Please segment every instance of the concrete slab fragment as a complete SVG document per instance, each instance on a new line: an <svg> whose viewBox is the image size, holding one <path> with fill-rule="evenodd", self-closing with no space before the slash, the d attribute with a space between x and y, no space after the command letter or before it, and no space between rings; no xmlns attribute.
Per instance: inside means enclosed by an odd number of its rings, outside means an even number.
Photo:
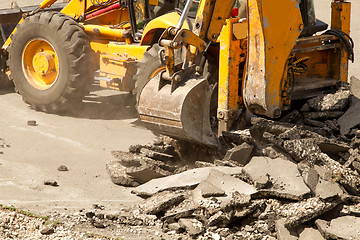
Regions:
<svg viewBox="0 0 360 240"><path fill-rule="evenodd" d="M171 189L179 189L190 188L198 185L202 181L206 179L211 171L212 169L217 170L223 172L227 174L234 175L243 174L243 167L207 167L205 168L199 168L193 169L177 174L166 177L155 179L152 180L135 188L132 192L136 194L146 196L150 196L160 191Z"/></svg>
<svg viewBox="0 0 360 240"><path fill-rule="evenodd" d="M265 157L253 157L251 161L243 169L249 174L253 181L262 181L265 176L269 176L272 182L272 186L269 190L273 192L278 192L283 197L287 197L291 199L301 199L310 194L310 189L306 185L303 180L299 172L296 164L287 160L281 159L282 158L273 159Z"/></svg>
<svg viewBox="0 0 360 240"><path fill-rule="evenodd" d="M203 232L204 230L204 228L201 222L195 219L185 218L180 218L178 222L182 228L186 229L186 232L191 236L196 236Z"/></svg>
<svg viewBox="0 0 360 240"><path fill-rule="evenodd" d="M171 175L175 168L175 167L168 165L161 161L152 159L142 155L127 152L119 151L112 151L112 153L125 168L126 166L126 174L130 176L140 183L144 183L152 179Z"/></svg>
<svg viewBox="0 0 360 240"><path fill-rule="evenodd" d="M354 76L351 76L350 79L350 90L351 92L355 97L360 98L360 80Z"/></svg>
<svg viewBox="0 0 360 240"><path fill-rule="evenodd" d="M210 184L218 188L219 188L225 192L225 197L216 197L221 203L221 207L224 208L230 204L230 203L234 202L232 205L237 205L233 198L234 193L238 193L235 196L240 194L248 196L257 192L255 188L252 186L237 178L231 176L220 171L212 169L209 174L205 181ZM193 190L193 201L197 202L203 199L203 197L200 192Z"/></svg>
<svg viewBox="0 0 360 240"><path fill-rule="evenodd" d="M340 133L343 135L349 134L352 128L355 128L360 126L360 102L358 102L358 103L350 107L338 120L338 124L340 127Z"/></svg>
<svg viewBox="0 0 360 240"><path fill-rule="evenodd" d="M224 160L232 160L237 162L243 165L246 165L249 161L254 147L251 145L245 142L244 143L229 150L228 151L223 159Z"/></svg>
<svg viewBox="0 0 360 240"><path fill-rule="evenodd" d="M311 228L304 228L299 235L299 239L297 240L311 240L309 239L318 240L325 240L325 239L317 229Z"/></svg>
<svg viewBox="0 0 360 240"><path fill-rule="evenodd" d="M194 190L195 191L200 191L201 195L206 198L208 197L212 197L223 196L225 195L225 191L215 186L211 183L205 180L201 182L200 183Z"/></svg>
<svg viewBox="0 0 360 240"><path fill-rule="evenodd" d="M231 221L232 216L228 216L230 215L229 213L225 213L222 211L218 211L218 212L211 216L208 221L207 226L222 226L224 227L230 223Z"/></svg>
<svg viewBox="0 0 360 240"><path fill-rule="evenodd" d="M352 164L353 168L360 174L360 162L358 161L354 161Z"/></svg>
<svg viewBox="0 0 360 240"><path fill-rule="evenodd" d="M315 219L320 216L330 211L335 208L339 204L336 202L325 202L322 200L318 198L311 198L298 203L296 203L290 204L287 212L288 212L286 220L284 224L286 228L293 228L298 226L310 220Z"/></svg>
<svg viewBox="0 0 360 240"><path fill-rule="evenodd" d="M140 167L135 167L127 168L126 171L127 174L135 179L140 183L144 183L149 181L153 179L160 178L162 177L171 175L172 173L163 169L156 165L147 164L144 161Z"/></svg>
<svg viewBox="0 0 360 240"><path fill-rule="evenodd" d="M282 240L298 240L298 236L296 232L297 231L287 229L284 225L285 221L285 219L279 219L278 221L277 219L275 226L277 237L277 239Z"/></svg>
<svg viewBox="0 0 360 240"><path fill-rule="evenodd" d="M312 168L309 168L302 171L302 174L304 181L311 190L314 193L319 180L319 175L316 170Z"/></svg>
<svg viewBox="0 0 360 240"><path fill-rule="evenodd" d="M126 174L126 167L125 167L118 161L111 161L106 164L106 168L108 173L110 177L112 182L117 185L125 186L130 187L136 187L140 185L135 179L130 176Z"/></svg>
<svg viewBox="0 0 360 240"><path fill-rule="evenodd" d="M165 192L161 192L147 199L144 204L143 203L140 207L144 213L149 214L156 214L160 212L164 211L171 206L179 203L185 199L185 195L183 193Z"/></svg>
<svg viewBox="0 0 360 240"><path fill-rule="evenodd" d="M349 99L350 97L350 91L348 90L340 90L333 94L328 94L321 96L316 97L311 99L307 101L309 107L316 111L337 111L345 109L348 105L350 101Z"/></svg>
<svg viewBox="0 0 360 240"><path fill-rule="evenodd" d="M334 219L329 222L324 220L318 219L315 223L318 228L327 239L360 239L360 218L352 216L342 216L344 217L339 217Z"/></svg>
<svg viewBox="0 0 360 240"><path fill-rule="evenodd" d="M231 160L221 160L218 159L214 160L215 167L216 166L220 166L235 167L243 167L243 164L238 163L237 161Z"/></svg>
<svg viewBox="0 0 360 240"><path fill-rule="evenodd" d="M325 119L332 119L341 117L344 113L343 111L326 111L322 112L304 112L303 114L304 118L316 120Z"/></svg>
<svg viewBox="0 0 360 240"><path fill-rule="evenodd" d="M316 186L315 192L315 196L320 198L322 199L326 199L331 198L335 196L339 196L343 194L344 193L342 189L340 188L339 184L331 181L327 181L320 179L317 185Z"/></svg>

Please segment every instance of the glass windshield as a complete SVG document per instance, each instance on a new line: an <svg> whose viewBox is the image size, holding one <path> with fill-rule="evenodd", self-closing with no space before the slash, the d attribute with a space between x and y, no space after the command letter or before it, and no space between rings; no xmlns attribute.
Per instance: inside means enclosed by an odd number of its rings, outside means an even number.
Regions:
<svg viewBox="0 0 360 240"><path fill-rule="evenodd" d="M141 29L144 27L146 19L147 19L146 8L146 1L144 0L134 0L133 5L134 3L134 7L135 15L136 25L137 29Z"/></svg>
<svg viewBox="0 0 360 240"><path fill-rule="evenodd" d="M200 2L200 0L193 0L193 1L188 14L188 17L193 18L195 18L197 10L199 6ZM180 0L178 4L178 7L176 7L182 11L183 10L185 6L187 1L185 0Z"/></svg>

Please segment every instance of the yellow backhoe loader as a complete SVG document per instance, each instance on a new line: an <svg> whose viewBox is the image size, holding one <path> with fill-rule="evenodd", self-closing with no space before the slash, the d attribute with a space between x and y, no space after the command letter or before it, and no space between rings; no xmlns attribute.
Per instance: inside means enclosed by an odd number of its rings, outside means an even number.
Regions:
<svg viewBox="0 0 360 240"><path fill-rule="evenodd" d="M309 98L325 91L332 91L339 83L348 81L348 61L353 59L353 43L350 37L350 19L351 3L341 0L334 0L331 4L331 26L329 30L327 24L315 18L314 4L312 0L247 0L246 17L241 16L233 7L236 0L201 0L196 15L192 30L180 28L182 21L191 5L191 0L188 0L178 25L167 28L159 39L159 45L165 50L158 53L165 64L165 68L144 85L139 98L138 107L140 118L150 130L174 137L211 146L218 146L218 137L224 131L231 130L244 115L246 109L255 115L262 115L272 118L279 118L284 111L289 109L293 100ZM178 65L174 59L176 49L185 49L185 60Z"/></svg>
<svg viewBox="0 0 360 240"><path fill-rule="evenodd" d="M39 6L20 9L10 9L0 10L1 53L0 64L0 86L9 85L10 80L14 82L15 88L27 103L34 109L47 112L63 112L82 99L85 95L89 93L89 89L94 80L94 73L101 86L124 91L135 92L135 76L138 62L145 56L157 55L159 47L155 46L151 51L147 52L151 46L156 45L163 31L170 26L174 26L178 23L184 3L176 0L70 0L65 3L56 4L56 0L44 0ZM149 78L156 74L163 65L160 60L147 66ZM188 30L191 26L188 16L182 27ZM197 2L191 6L196 9Z"/></svg>
<svg viewBox="0 0 360 240"><path fill-rule="evenodd" d="M234 127L243 117L246 109L254 114L277 118L291 106L291 101L310 97L335 88L341 82L347 82L348 61L353 59L353 45L350 35L350 17L351 3L339 0L332 1L331 25L329 31L327 24L315 18L313 0L204 0L196 1L166 0L69 0L60 11L47 10L57 0L46 0L34 9L18 14L19 22L14 30L0 22L3 43L1 55L0 83L6 81L5 73L10 76L23 99L35 109L48 112L63 111L86 95L95 76L103 87L136 92L137 106L140 118L150 130L173 137L212 146L218 146L218 135Z"/></svg>

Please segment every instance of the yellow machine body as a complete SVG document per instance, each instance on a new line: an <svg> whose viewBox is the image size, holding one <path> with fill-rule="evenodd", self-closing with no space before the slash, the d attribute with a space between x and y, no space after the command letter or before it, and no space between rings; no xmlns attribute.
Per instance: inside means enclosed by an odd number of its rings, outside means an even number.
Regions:
<svg viewBox="0 0 360 240"><path fill-rule="evenodd" d="M145 28L142 35L141 41L134 42L131 33L131 27L129 21L129 13L127 7L120 7L92 17L91 14L102 8L99 6L94 6L94 1L88 0L70 0L67 4L60 12L76 20L83 25L85 33L90 37L90 43L91 47L96 54L94 61L99 68L98 77L101 86L112 89L131 92L134 88L135 84L133 80L133 76L136 72L136 62L141 60L145 51L147 51L151 45L157 42L156 37L163 31L170 26L175 26L180 18L180 13L172 12L156 18L151 21ZM56 2L56 0L46 0L39 4L37 11L47 8ZM2 47L5 51L11 43L11 36L17 31L16 27ZM156 0L149 3L153 5L159 4ZM190 28L186 22L183 27L187 29ZM115 0L108 4L110 5L119 2ZM34 52L30 54L34 56L38 53ZM36 71L33 71L32 75L36 76ZM22 23L24 19L21 19L18 24ZM100 0L100 3L108 1ZM35 60L33 64L38 64Z"/></svg>
<svg viewBox="0 0 360 240"><path fill-rule="evenodd" d="M245 108L255 114L276 118L280 117L282 112L289 109L292 100L311 97L334 87L340 82L347 82L349 50L338 36L330 34L319 35L315 33L325 30L327 26L317 25L315 17L311 15L313 6L312 0L279 0L275 2L270 0L201 0L198 6L195 18L192 24L188 21L181 22L187 13L172 12L150 19L142 29L140 35L135 34L140 25L144 26L141 16L145 15L145 1L138 0L135 5L126 5L129 1L96 1L107 5L96 4L91 0L69 0L61 12L81 24L85 32L89 36L91 49L95 52L93 61L99 70L97 78L101 86L119 90L133 91L135 84L134 80L137 64L155 43L159 43L163 50L158 53L164 64L148 83L140 90L138 109L140 118L150 130L170 136L212 146L217 146L217 136L235 127ZM56 51L49 45L40 41L34 41L23 61L33 66L27 70L27 75L37 88L48 89L56 79L58 61ZM350 22L351 2L336 0L332 3L331 29L350 35ZM25 17L52 5L56 0L44 0L33 12L24 14ZM181 65L174 60L178 50L184 50ZM237 15L232 14L234 4L240 9L246 10ZM11 43L11 35L3 45L2 49L6 50ZM147 3L156 7L160 1L152 0ZM135 7L138 15L132 17L130 9ZM44 84L37 84L37 76ZM132 21L135 17L141 20Z"/></svg>
<svg viewBox="0 0 360 240"><path fill-rule="evenodd" d="M229 15L233 1L214 1L204 0L200 2L192 32L196 37L185 37L179 40L182 29L169 28L160 43L167 49L167 70L150 81L140 96L139 109L140 117L149 129L166 135L212 146L216 145L207 129L212 129L218 136L234 127L246 108L254 114L276 118L280 117L282 112L289 109L292 100L308 98L335 87L340 81L347 82L348 50L339 37L330 34L316 35L315 33L326 29L328 25L314 23L310 26L305 18L309 12L301 10L300 4L312 4L312 1L304 1L280 0L276 2L268 0L247 0L247 19ZM199 75L200 64L205 52L217 61L215 65L218 69L217 90L217 125L203 116L209 116L209 105L214 104L209 99L212 88L205 85L206 91L202 90L202 98L188 105L178 99L185 99L188 94L194 94L188 83L195 80L204 81ZM351 3L343 1L333 1L332 6L332 16L331 29L341 31L346 34L350 34L350 17ZM173 49L181 45L187 49L186 59L181 68L173 64ZM190 130L186 127L191 120L199 124ZM188 112L193 112L192 118L180 118ZM179 102L179 104L169 106L167 102ZM204 43L206 47L201 47L198 43ZM162 90L168 85L167 91ZM166 114L161 111L166 108ZM179 133L187 128L185 132Z"/></svg>

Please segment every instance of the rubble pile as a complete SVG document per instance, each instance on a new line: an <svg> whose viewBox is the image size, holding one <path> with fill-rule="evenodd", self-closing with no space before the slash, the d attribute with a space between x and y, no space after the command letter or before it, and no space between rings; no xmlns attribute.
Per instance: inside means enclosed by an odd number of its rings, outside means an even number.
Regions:
<svg viewBox="0 0 360 240"><path fill-rule="evenodd" d="M118 152L113 153L118 159L109 163L107 169L114 183L133 187L133 193L147 199L143 204L135 207L134 212L150 215L161 221L163 230L169 234L185 234L191 238L204 239L360 239L360 157L359 153L360 137L360 100L353 96L348 89L344 88L332 94L328 94L310 99L297 110L293 111L278 121L255 117L251 119L251 127L242 131L225 132L220 140L223 148L212 157L199 159L186 168L179 165L180 156L171 143L160 142L153 145L131 147L130 153Z"/></svg>

